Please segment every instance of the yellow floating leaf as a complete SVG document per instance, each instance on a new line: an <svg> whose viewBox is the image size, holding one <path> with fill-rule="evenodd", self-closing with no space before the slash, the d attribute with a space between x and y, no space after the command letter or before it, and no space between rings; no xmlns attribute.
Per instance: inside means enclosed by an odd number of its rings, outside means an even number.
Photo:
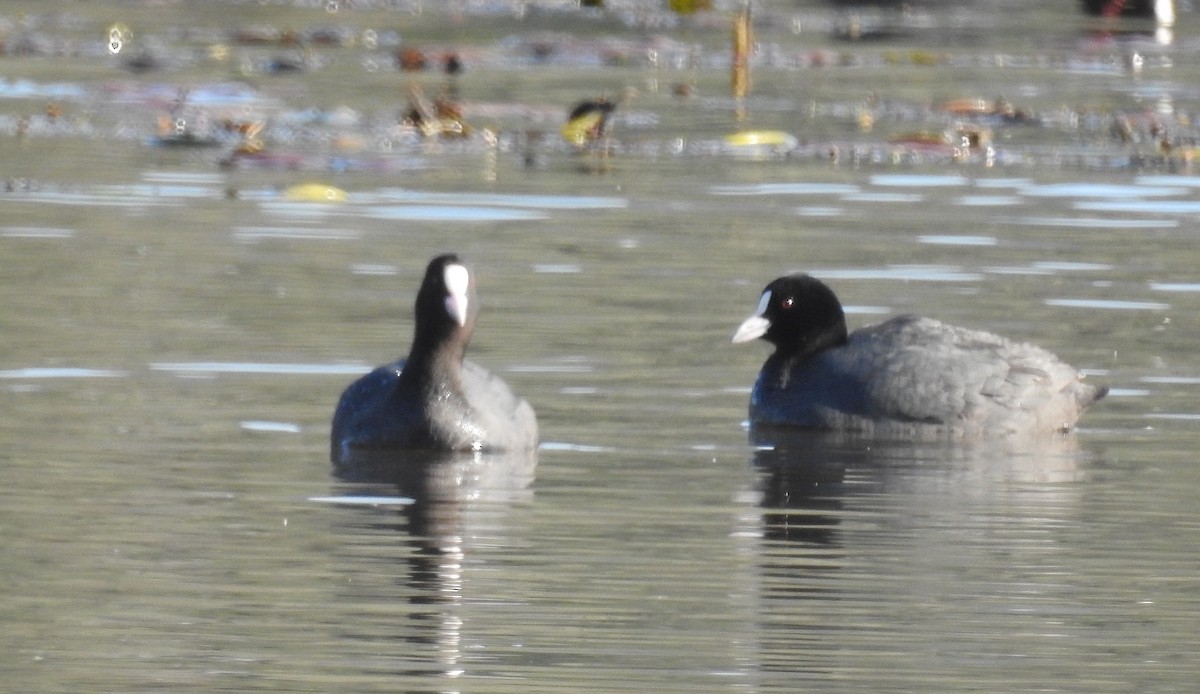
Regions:
<svg viewBox="0 0 1200 694"><path fill-rule="evenodd" d="M284 198L290 201L329 202L346 202L348 198L346 191L330 185L315 183L293 185L284 191Z"/></svg>
<svg viewBox="0 0 1200 694"><path fill-rule="evenodd" d="M750 147L757 146L794 146L797 142L794 136L784 131L772 130L747 130L730 134L724 138L729 145Z"/></svg>

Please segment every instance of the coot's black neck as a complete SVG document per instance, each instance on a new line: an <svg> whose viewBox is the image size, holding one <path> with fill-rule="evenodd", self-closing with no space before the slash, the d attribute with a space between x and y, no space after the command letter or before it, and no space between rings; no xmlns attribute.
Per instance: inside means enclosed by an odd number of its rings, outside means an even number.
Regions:
<svg viewBox="0 0 1200 694"><path fill-rule="evenodd" d="M795 367L813 358L826 350L842 346L848 343L848 336L844 321L837 326L833 326L825 330L808 335L802 340L792 342L788 347L778 346L765 362L762 369L762 376L768 381L781 388L786 386L792 371Z"/></svg>
<svg viewBox="0 0 1200 694"><path fill-rule="evenodd" d="M840 318L826 327L808 332L801 336L793 336L786 345L777 345L775 352L771 355L770 359L795 363L806 360L825 350L846 345L848 341L848 333L844 318Z"/></svg>
<svg viewBox="0 0 1200 694"><path fill-rule="evenodd" d="M400 377L402 384L415 390L443 396L461 392L462 366L466 349L466 339L457 339L452 335L433 345L415 341L406 362Z"/></svg>

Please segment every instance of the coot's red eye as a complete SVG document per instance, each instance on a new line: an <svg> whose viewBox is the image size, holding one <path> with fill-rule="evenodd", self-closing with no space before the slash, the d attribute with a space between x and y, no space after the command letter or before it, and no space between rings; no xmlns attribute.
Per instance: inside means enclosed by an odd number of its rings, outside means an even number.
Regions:
<svg viewBox="0 0 1200 694"><path fill-rule="evenodd" d="M795 303L795 299L791 297L786 297L781 302L781 308L786 310L791 308Z"/></svg>

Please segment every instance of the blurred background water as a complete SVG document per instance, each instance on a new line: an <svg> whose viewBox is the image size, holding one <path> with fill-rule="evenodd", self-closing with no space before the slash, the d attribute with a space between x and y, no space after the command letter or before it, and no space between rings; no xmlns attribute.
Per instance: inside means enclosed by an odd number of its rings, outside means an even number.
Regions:
<svg viewBox="0 0 1200 694"><path fill-rule="evenodd" d="M17 2L0 8L0 409L1 670L12 691L1191 691L1200 673L1197 432L1200 175L1193 171L1200 49L1191 5L1179 4L1171 25L1135 17L1091 17L1075 2L916 2L904 6L755 1L749 95L730 95L731 27L740 2L682 15L657 2L312 2ZM1113 389L1073 436L1047 444L905 445L811 438L754 448L744 426L748 392L768 347L728 344L768 280L794 269L816 273L841 294L853 326L908 311L1043 344ZM537 408L544 436L534 479L464 473L415 505L395 485L335 479L328 461L328 421L340 390L359 373L407 351L414 295L427 259L451 249L473 261L484 306L470 356L505 378ZM605 136L579 150L558 132L575 103L602 97L617 103ZM452 106L426 133L405 118L430 114L425 100Z"/></svg>

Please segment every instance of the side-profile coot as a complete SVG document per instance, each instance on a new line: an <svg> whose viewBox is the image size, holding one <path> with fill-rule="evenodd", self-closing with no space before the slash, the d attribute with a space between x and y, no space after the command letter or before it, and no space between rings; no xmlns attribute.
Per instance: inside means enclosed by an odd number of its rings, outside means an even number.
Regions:
<svg viewBox="0 0 1200 694"><path fill-rule="evenodd" d="M797 274L778 278L765 288L756 312L737 328L732 342L743 343L760 337L774 344L776 349L764 364L752 392L749 409L751 426L781 426L854 431L870 435L978 437L1069 430L1087 407L1107 394L1107 388L1082 383L1082 374L1046 350L981 331L948 325L930 318L901 316L848 333L841 303L829 287L809 275Z"/></svg>
<svg viewBox="0 0 1200 694"><path fill-rule="evenodd" d="M430 451L519 451L535 449L538 437L536 415L528 402L516 396L504 381L464 358L478 312L472 273L455 254L436 256L428 266L416 299L414 337L408 357L379 367L352 383L342 394L332 421L331 456L335 462L343 461L356 449L414 449Z"/></svg>

